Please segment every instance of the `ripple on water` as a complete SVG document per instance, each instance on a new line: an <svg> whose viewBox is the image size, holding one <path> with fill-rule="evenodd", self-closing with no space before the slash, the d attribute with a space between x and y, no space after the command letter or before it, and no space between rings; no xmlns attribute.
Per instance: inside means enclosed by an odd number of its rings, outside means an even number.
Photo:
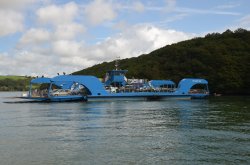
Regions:
<svg viewBox="0 0 250 165"><path fill-rule="evenodd" d="M61 103L41 104L37 103L29 104L8 104L2 103L3 97L9 93L0 93L0 148L0 159L2 164L89 164L250 164L250 157L249 153L250 149L250 112L248 108L250 105L250 98L234 97L228 97L214 98L206 100L182 100L138 102L99 102L77 103Z"/></svg>

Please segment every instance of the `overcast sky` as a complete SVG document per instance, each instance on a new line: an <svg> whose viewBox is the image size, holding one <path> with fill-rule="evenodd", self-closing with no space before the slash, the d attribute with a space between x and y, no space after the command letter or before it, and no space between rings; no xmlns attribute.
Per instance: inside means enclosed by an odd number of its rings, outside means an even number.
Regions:
<svg viewBox="0 0 250 165"><path fill-rule="evenodd" d="M222 32L228 29L234 30L240 27L250 30L250 0L77 0L73 1L63 0L0 0L0 75L39 75L54 76L58 73L64 72L69 73L106 61L113 61L116 57L125 58L135 57L145 53L148 53L163 46L199 36L203 36L207 33L216 32Z"/></svg>

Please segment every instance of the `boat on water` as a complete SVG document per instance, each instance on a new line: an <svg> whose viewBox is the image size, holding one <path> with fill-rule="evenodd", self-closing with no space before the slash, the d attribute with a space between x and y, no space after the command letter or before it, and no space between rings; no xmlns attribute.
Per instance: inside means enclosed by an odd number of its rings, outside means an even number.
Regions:
<svg viewBox="0 0 250 165"><path fill-rule="evenodd" d="M73 77L69 77L67 76L62 79L58 79L58 77L50 78L42 77L31 80L28 94L24 94L21 98L31 100L29 101L52 102L59 102L80 101L86 101L87 99L86 94L84 94L84 87Z"/></svg>
<svg viewBox="0 0 250 165"><path fill-rule="evenodd" d="M102 100L100 101L113 100L158 100L181 99L204 98L209 96L208 83L205 79L189 78L182 79L177 86L173 81L169 80L152 80L148 81L144 79L127 79L125 74L128 70L112 70L107 72L104 82L102 82L96 77L83 76L82 79L85 82L91 82L89 83L83 83L85 87L88 101L95 101Z"/></svg>
<svg viewBox="0 0 250 165"><path fill-rule="evenodd" d="M145 79L127 79L125 75L128 71L119 69L118 68L116 63L116 68L107 72L104 80L100 80L100 79L94 76L84 75L59 75L53 78L37 78L32 80L30 84L30 89L27 97L24 98L42 101L103 101L126 100L158 100L181 99L206 98L209 94L208 84L207 80L198 78L185 78L180 81L177 86L172 80L151 80L149 81ZM34 88L35 84L39 84L39 90Z"/></svg>

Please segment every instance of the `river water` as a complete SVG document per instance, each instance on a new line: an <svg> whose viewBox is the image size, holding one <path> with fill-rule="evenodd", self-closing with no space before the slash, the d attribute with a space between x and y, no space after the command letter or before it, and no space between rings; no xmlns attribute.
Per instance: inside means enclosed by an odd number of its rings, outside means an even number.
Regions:
<svg viewBox="0 0 250 165"><path fill-rule="evenodd" d="M20 93L12 92L0 92L0 164L7 165L38 165L51 164L70 165L115 164L232 164L250 164L250 97L216 97L203 100L179 100L161 101L97 102L53 103L18 103L12 104L3 102L15 100L11 96L20 96Z"/></svg>

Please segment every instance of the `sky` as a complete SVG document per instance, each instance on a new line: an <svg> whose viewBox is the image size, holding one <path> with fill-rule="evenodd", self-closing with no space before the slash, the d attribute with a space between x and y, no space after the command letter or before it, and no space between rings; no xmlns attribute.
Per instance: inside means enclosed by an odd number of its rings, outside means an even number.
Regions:
<svg viewBox="0 0 250 165"><path fill-rule="evenodd" d="M66 0L0 0L0 75L54 76L58 73L66 72L67 74L107 61L113 61L119 57L122 59L127 58L136 57L142 54L146 54L161 47L196 37L202 37L209 33L218 32L220 33L228 29L233 30L240 28L250 30L250 0L74 0L70 1Z"/></svg>

